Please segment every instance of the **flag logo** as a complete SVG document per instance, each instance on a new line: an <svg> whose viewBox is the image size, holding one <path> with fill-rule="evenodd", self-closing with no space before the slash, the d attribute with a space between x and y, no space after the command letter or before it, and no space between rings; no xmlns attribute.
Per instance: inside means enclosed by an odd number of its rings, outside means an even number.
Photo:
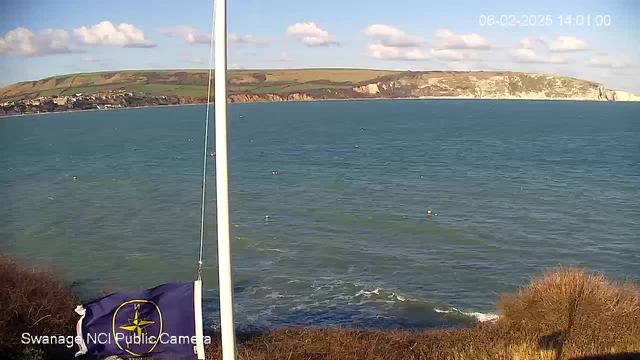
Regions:
<svg viewBox="0 0 640 360"><path fill-rule="evenodd" d="M115 355L122 358L151 357L159 359L182 360L204 359L204 337L202 333L202 282L198 281L186 283L168 283L146 290L133 292L112 294L77 307L76 311L81 317L76 325L77 336L82 340L76 355L88 354L92 356L106 356Z"/></svg>
<svg viewBox="0 0 640 360"><path fill-rule="evenodd" d="M141 356L151 353L157 347L163 328L162 314L160 308L155 302L148 300L130 300L121 304L114 313L112 331L115 342L119 349L133 356Z"/></svg>

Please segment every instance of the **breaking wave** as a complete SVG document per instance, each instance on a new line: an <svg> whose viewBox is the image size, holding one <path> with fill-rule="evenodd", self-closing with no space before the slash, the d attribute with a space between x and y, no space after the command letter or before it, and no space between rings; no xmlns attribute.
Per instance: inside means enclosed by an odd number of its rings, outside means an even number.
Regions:
<svg viewBox="0 0 640 360"><path fill-rule="evenodd" d="M478 322L493 322L499 317L495 313L465 312L449 306L432 302L380 287L373 287L344 280L312 281L282 277L269 284L262 283L247 287L235 295L243 310L239 312L239 326L258 326L262 328L275 328L285 326L364 328L422 330L445 327L466 327ZM211 301L207 312L211 321L216 323L217 302Z"/></svg>
<svg viewBox="0 0 640 360"><path fill-rule="evenodd" d="M479 322L494 322L499 319L499 315L492 313L468 312L464 312L452 307L448 310L444 310L439 308L434 308L434 311L438 313L449 314L457 314L476 318Z"/></svg>

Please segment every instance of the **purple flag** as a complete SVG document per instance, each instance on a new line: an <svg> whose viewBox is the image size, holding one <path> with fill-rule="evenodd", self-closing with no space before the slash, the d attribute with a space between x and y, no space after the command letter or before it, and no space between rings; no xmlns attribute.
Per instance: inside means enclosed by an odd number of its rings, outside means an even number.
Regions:
<svg viewBox="0 0 640 360"><path fill-rule="evenodd" d="M76 311L82 316L77 325L77 334L83 340L79 342L80 350L76 355L88 354L95 356L103 356L116 355L123 358L146 357L165 359L204 359L204 340L202 335L201 280L190 283L173 283L161 285L145 291L113 294L78 307Z"/></svg>

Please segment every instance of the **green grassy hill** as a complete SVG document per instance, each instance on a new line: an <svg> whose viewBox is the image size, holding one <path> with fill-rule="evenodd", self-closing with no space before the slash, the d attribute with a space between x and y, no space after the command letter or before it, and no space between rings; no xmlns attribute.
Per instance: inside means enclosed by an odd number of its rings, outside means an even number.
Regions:
<svg viewBox="0 0 640 360"><path fill-rule="evenodd" d="M456 71L395 71L356 69L293 69L289 70L237 70L229 72L229 101L234 102L327 100L332 99L423 98L502 99L546 99L601 101L640 101L640 97L624 92L608 90L601 84L590 81L546 74L514 72ZM180 105L206 102L208 70L134 70L63 75L40 80L17 83L0 89L0 101L15 101L40 97L64 96L80 93L85 95L115 90L120 90L147 98L146 105L152 106L158 97L168 97L179 98Z"/></svg>
<svg viewBox="0 0 640 360"><path fill-rule="evenodd" d="M42 96L67 95L78 93L92 93L109 90L120 89L130 92L141 92L154 96L165 96L174 95L184 97L206 98L208 70L164 70L156 71L135 70L127 71L85 73L62 75L35 81L20 82L0 89L0 100L9 101ZM398 72L390 71L347 69L305 69L303 70L241 70L229 72L230 92L235 93L247 92L257 94L282 94L319 89L349 89L358 84Z"/></svg>

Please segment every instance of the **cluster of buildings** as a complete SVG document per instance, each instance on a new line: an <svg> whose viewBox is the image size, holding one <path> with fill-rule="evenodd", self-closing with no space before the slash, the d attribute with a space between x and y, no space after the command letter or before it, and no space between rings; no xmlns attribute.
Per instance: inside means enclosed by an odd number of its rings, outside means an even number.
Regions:
<svg viewBox="0 0 640 360"><path fill-rule="evenodd" d="M121 90L108 90L110 91L88 94L78 93L71 95L63 95L41 96L35 98L12 101L7 101L0 103L0 115L15 115L29 113L56 112L79 110L100 109L163 105L178 105L182 100L176 96L152 96L141 93L134 93Z"/></svg>

